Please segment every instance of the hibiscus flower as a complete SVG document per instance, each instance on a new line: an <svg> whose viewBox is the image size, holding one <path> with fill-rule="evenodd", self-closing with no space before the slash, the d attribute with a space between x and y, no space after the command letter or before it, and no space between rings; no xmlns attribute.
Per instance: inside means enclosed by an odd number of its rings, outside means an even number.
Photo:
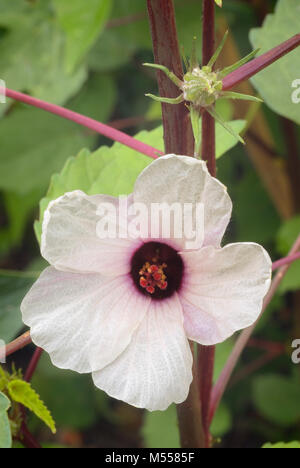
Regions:
<svg viewBox="0 0 300 468"><path fill-rule="evenodd" d="M192 356L189 340L205 345L213 345L225 340L237 331L253 324L261 312L263 299L269 289L271 278L271 261L268 254L260 245L253 243L237 243L221 247L221 241L231 216L232 204L224 185L210 175L204 162L185 156L168 155L159 158L147 167L137 179L133 194L128 197L128 203L142 203L146 206L156 203L204 204L201 246L194 250L185 250L185 240L172 237L168 239L123 237L101 239L97 233L100 205L109 202L118 208L118 199L102 195L89 196L80 191L68 193L49 204L44 216L41 246L41 254L52 265L45 270L24 299L21 307L24 323L29 326L32 342L48 352L55 366L83 373L91 373L96 386L111 396L135 406L152 410L165 410L172 402L181 403L187 398L192 377Z"/></svg>

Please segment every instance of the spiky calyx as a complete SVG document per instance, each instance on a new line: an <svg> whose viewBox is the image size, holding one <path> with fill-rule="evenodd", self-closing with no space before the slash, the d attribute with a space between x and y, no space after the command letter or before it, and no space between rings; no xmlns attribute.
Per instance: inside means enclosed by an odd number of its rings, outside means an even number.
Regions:
<svg viewBox="0 0 300 468"><path fill-rule="evenodd" d="M255 56L258 50L252 52L238 62L221 70L214 70L213 68L224 46L228 33L227 31L222 41L207 65L202 67L198 64L195 43L195 37L193 50L191 58L189 62L183 57L187 70L181 81L175 74L163 65L144 63L145 66L157 69L165 73L168 77L181 91L178 97L174 98L161 97L150 94L145 95L159 102L170 104L178 104L184 101L188 102L191 114L192 121L195 120L196 116L200 117L201 108L206 109L212 116L217 121L238 140L244 143L244 140L237 134L231 128L216 112L214 105L218 99L239 99L257 102L262 102L262 100L256 97L227 91L223 91L222 81L225 76L247 62ZM199 139L194 131L195 142ZM193 130L198 126L193 125Z"/></svg>

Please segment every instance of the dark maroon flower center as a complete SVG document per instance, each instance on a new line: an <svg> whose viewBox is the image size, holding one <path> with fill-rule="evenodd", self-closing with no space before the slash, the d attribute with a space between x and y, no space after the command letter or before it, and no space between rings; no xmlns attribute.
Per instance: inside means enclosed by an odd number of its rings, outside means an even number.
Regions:
<svg viewBox="0 0 300 468"><path fill-rule="evenodd" d="M131 275L137 288L142 294L150 296L154 299L163 299L171 296L180 289L182 281L184 266L182 259L176 250L166 244L158 242L147 242L140 247L134 254L131 261Z"/></svg>

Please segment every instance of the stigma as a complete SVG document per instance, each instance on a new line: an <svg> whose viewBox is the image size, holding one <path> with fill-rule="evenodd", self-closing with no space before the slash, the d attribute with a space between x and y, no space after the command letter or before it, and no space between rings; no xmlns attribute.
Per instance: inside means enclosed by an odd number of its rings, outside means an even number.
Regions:
<svg viewBox="0 0 300 468"><path fill-rule="evenodd" d="M152 265L148 262L145 263L139 272L140 278L139 283L141 287L145 289L150 294L154 294L157 287L161 290L165 290L168 286L167 277L165 273L164 274L164 269L167 268L167 263L157 264L157 258L152 258Z"/></svg>

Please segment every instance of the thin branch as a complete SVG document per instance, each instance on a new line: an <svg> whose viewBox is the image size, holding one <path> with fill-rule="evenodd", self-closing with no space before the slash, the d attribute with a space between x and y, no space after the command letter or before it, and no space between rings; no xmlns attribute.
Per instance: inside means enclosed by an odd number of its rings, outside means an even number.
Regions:
<svg viewBox="0 0 300 468"><path fill-rule="evenodd" d="M150 122L152 122L144 116L134 116L136 117L131 117L120 119L114 120L109 122L109 126L110 126L119 130L121 130L125 128L135 127L142 124L146 124Z"/></svg>
<svg viewBox="0 0 300 468"><path fill-rule="evenodd" d="M259 145L264 152L265 153L273 159L277 159L278 157L278 152L276 151L262 140L258 135L251 130L247 130L247 137L248 141L250 139L257 145Z"/></svg>
<svg viewBox="0 0 300 468"><path fill-rule="evenodd" d="M274 262L272 266L272 270L274 271L279 268L285 265L288 265L294 262L299 259L300 259L300 252L298 252L296 253L288 256Z"/></svg>
<svg viewBox="0 0 300 468"><path fill-rule="evenodd" d="M276 61L296 48L300 45L300 34L297 34L288 40L244 65L233 72L227 75L223 80L223 91L228 90L240 83L248 79L256 74Z"/></svg>
<svg viewBox="0 0 300 468"><path fill-rule="evenodd" d="M27 382L30 382L35 372L43 352L43 349L37 347L34 353L26 371L24 376L24 380Z"/></svg>
<svg viewBox="0 0 300 468"><path fill-rule="evenodd" d="M180 79L184 76L177 35L174 6L172 0L147 0L148 10L152 39L155 63L166 67L174 73ZM193 155L194 147L194 140L188 110L184 103L176 105L162 104L162 112L164 132L165 152L186 155ZM162 71L158 70L157 73L159 92L160 97L174 98L178 96L178 89L172 81L166 77Z"/></svg>
<svg viewBox="0 0 300 468"><path fill-rule="evenodd" d="M116 129L85 116L65 108L49 103L33 97L7 88L5 89L0 87L0 93L4 94L8 97L54 114L88 128L112 140L123 144L133 149L154 159L163 154L162 152Z"/></svg>
<svg viewBox="0 0 300 468"><path fill-rule="evenodd" d="M242 332L236 342L232 352L227 361L216 384L213 388L209 415L210 422L212 420L227 386L236 365L255 328L261 316L270 303L284 277L290 266L290 262L281 267L273 280L269 291L264 300L262 312L258 320L253 325ZM300 234L290 252L289 256L291 256L298 252L300 248Z"/></svg>
<svg viewBox="0 0 300 468"><path fill-rule="evenodd" d="M143 11L137 13L117 18L114 18L110 20L106 23L106 29L115 28L128 25L144 19L146 18L146 13Z"/></svg>
<svg viewBox="0 0 300 468"><path fill-rule="evenodd" d="M285 344L280 342L272 342L274 341L259 339L261 338L252 337L249 341L247 345L249 347L266 351L270 353L283 352L285 352L286 348Z"/></svg>
<svg viewBox="0 0 300 468"><path fill-rule="evenodd" d="M21 431L22 437L21 435L20 442L27 448L33 449L32 448L38 449L42 448L38 441L36 440L29 430L26 424L24 423L22 426Z"/></svg>
<svg viewBox="0 0 300 468"><path fill-rule="evenodd" d="M278 357L284 354L285 351L281 350L276 350L278 351L268 352L264 353L264 354L252 362L250 363L238 372L233 378L230 384L230 388L235 385L239 382L260 369L266 365L270 362L274 360Z"/></svg>
<svg viewBox="0 0 300 468"><path fill-rule="evenodd" d="M32 342L29 330L22 335L7 345L5 347L5 353L3 353L6 357L18 351L28 345ZM0 347L0 355L2 355L2 350Z"/></svg>

